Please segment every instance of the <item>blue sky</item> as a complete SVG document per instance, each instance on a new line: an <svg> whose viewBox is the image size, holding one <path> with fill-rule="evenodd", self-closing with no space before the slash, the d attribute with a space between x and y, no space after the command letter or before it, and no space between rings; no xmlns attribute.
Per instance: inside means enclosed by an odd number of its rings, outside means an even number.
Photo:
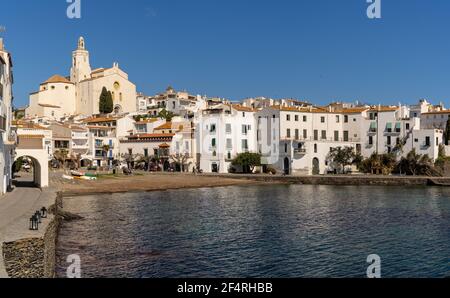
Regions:
<svg viewBox="0 0 450 298"><path fill-rule="evenodd" d="M92 0L82 0L82 17L79 21L66 18L66 0L0 0L2 6L7 8L0 11L0 26L5 26L7 30L3 35L7 48L13 53L15 77L15 105L22 106L28 104L28 94L36 90L41 82L54 74L69 75L71 54L80 35L84 36L91 55L91 67L109 67L117 60L140 90L150 95L164 90L169 84L180 90L185 89L195 94L204 94L238 100L249 96L293 97L321 104L336 100L391 104L416 102L420 98L427 98L436 103L440 101L447 102L450 94L450 0L382 0L382 20L369 20L366 15L366 0Z"/></svg>

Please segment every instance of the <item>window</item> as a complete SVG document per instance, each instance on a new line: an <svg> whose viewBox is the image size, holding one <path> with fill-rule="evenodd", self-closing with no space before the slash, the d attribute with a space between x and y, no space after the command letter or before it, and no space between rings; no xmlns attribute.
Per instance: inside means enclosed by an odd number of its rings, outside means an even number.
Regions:
<svg viewBox="0 0 450 298"><path fill-rule="evenodd" d="M286 137L289 138L291 137L291 130L289 129L287 129L287 132Z"/></svg>
<svg viewBox="0 0 450 298"><path fill-rule="evenodd" d="M227 134L231 134L232 132L232 128L231 124L226 124L226 132Z"/></svg>
<svg viewBox="0 0 450 298"><path fill-rule="evenodd" d="M290 115L288 113L286 116L286 120L289 121L290 121Z"/></svg>
<svg viewBox="0 0 450 298"><path fill-rule="evenodd" d="M326 130L322 130L321 133L321 138L322 140L326 140L327 138Z"/></svg>
<svg viewBox="0 0 450 298"><path fill-rule="evenodd" d="M190 146L189 141L186 141L185 144L185 151L189 151L190 150Z"/></svg>
<svg viewBox="0 0 450 298"><path fill-rule="evenodd" d="M340 116L338 115L336 115L336 123L340 123Z"/></svg>
<svg viewBox="0 0 450 298"><path fill-rule="evenodd" d="M243 139L242 142L242 151L246 152L247 150L248 152L248 141L247 139Z"/></svg>
<svg viewBox="0 0 450 298"><path fill-rule="evenodd" d="M344 115L344 123L348 123L348 115Z"/></svg>
<svg viewBox="0 0 450 298"><path fill-rule="evenodd" d="M314 130L314 140L317 141L318 139L318 130Z"/></svg>
<svg viewBox="0 0 450 298"><path fill-rule="evenodd" d="M295 115L295 121L298 122L299 120L299 116L297 115Z"/></svg>
<svg viewBox="0 0 450 298"><path fill-rule="evenodd" d="M373 145L373 136L369 136L369 142L368 140L369 144L369 145Z"/></svg>
<svg viewBox="0 0 450 298"><path fill-rule="evenodd" d="M410 128L410 124L408 123L406 123L406 130L409 130Z"/></svg>
<svg viewBox="0 0 450 298"><path fill-rule="evenodd" d="M428 147L430 146L431 140L430 142L430 138L428 135L425 139L425 146Z"/></svg>
<svg viewBox="0 0 450 298"><path fill-rule="evenodd" d="M389 134L390 133L392 132L392 123L387 123L386 130Z"/></svg>
<svg viewBox="0 0 450 298"><path fill-rule="evenodd" d="M213 137L211 141L211 145L214 149L216 146L216 139L214 138Z"/></svg>
<svg viewBox="0 0 450 298"><path fill-rule="evenodd" d="M325 117L322 116L321 119L321 123L325 123Z"/></svg>
<svg viewBox="0 0 450 298"><path fill-rule="evenodd" d="M337 142L339 141L339 131L334 131L334 141Z"/></svg>
<svg viewBox="0 0 450 298"><path fill-rule="evenodd" d="M303 132L303 138L306 139L308 138L308 134L306 129L304 129Z"/></svg>
<svg viewBox="0 0 450 298"><path fill-rule="evenodd" d="M387 145L391 145L391 136L387 136Z"/></svg>
<svg viewBox="0 0 450 298"><path fill-rule="evenodd" d="M286 142L284 145L285 149L285 153L289 152L288 151L288 145Z"/></svg>
<svg viewBox="0 0 450 298"><path fill-rule="evenodd" d="M246 114L244 111L242 114L243 119L244 117L245 119Z"/></svg>
<svg viewBox="0 0 450 298"><path fill-rule="evenodd" d="M242 133L243 135L247 135L248 131L248 126L246 125L242 125Z"/></svg>
<svg viewBox="0 0 450 298"><path fill-rule="evenodd" d="M128 154L131 155L133 154L133 149L128 149Z"/></svg>
<svg viewBox="0 0 450 298"><path fill-rule="evenodd" d="M349 132L348 131L344 131L343 134L344 142L348 142L349 140Z"/></svg>
<svg viewBox="0 0 450 298"><path fill-rule="evenodd" d="M299 129L295 129L295 140L298 140L299 138Z"/></svg>
<svg viewBox="0 0 450 298"><path fill-rule="evenodd" d="M215 133L216 131L216 124L211 124L210 131L211 133Z"/></svg>
<svg viewBox="0 0 450 298"><path fill-rule="evenodd" d="M303 116L303 122L307 122L307 116Z"/></svg>
<svg viewBox="0 0 450 298"><path fill-rule="evenodd" d="M144 149L144 156L147 157L148 157L148 149Z"/></svg>
<svg viewBox="0 0 450 298"><path fill-rule="evenodd" d="M317 144L314 144L314 153L317 153L318 152L318 148Z"/></svg>
<svg viewBox="0 0 450 298"><path fill-rule="evenodd" d="M226 148L228 149L232 149L232 139L227 139L226 142Z"/></svg>

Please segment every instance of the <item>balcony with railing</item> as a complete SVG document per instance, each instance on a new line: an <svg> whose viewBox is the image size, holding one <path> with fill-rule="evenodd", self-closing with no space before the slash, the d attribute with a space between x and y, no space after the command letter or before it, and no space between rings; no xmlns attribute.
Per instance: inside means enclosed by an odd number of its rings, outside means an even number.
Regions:
<svg viewBox="0 0 450 298"><path fill-rule="evenodd" d="M298 156L302 156L307 154L307 149L304 147L300 148L295 148L294 150L294 154Z"/></svg>

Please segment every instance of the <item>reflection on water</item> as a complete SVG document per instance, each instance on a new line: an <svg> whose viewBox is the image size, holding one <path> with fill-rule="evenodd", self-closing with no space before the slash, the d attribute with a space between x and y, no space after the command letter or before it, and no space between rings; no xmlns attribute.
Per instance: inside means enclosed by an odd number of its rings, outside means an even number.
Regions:
<svg viewBox="0 0 450 298"><path fill-rule="evenodd" d="M387 277L450 277L450 188L353 187L281 185L275 186L235 187L79 197L64 200L66 210L82 215L85 219L64 224L60 233L57 251L58 259L58 275L64 278L67 265L64 261L69 254L81 255L83 277L365 277L367 266L366 259L369 254L378 254L382 260L382 276Z"/></svg>

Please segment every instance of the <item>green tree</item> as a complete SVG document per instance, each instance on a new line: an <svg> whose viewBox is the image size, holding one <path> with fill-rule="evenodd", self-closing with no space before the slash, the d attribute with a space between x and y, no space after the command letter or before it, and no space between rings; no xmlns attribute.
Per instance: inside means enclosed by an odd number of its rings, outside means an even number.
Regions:
<svg viewBox="0 0 450 298"><path fill-rule="evenodd" d="M161 110L158 116L160 118L164 119L168 122L171 122L173 117L175 116L174 113L171 112L166 110L167 109L162 109L164 110Z"/></svg>
<svg viewBox="0 0 450 298"><path fill-rule="evenodd" d="M232 166L241 166L243 170L244 173L253 172L256 166L261 166L261 155L256 153L252 153L246 152L248 153L242 153L237 156L232 162Z"/></svg>
<svg viewBox="0 0 450 298"><path fill-rule="evenodd" d="M107 163L108 158L108 154L111 148L109 145L104 145L102 146L103 156L106 163Z"/></svg>
<svg viewBox="0 0 450 298"><path fill-rule="evenodd" d="M24 161L23 157L19 157L21 158L18 158L14 164L14 173L17 173L21 171L23 164L23 159Z"/></svg>
<svg viewBox="0 0 450 298"><path fill-rule="evenodd" d="M114 109L114 105L113 101L112 94L109 90L107 93L105 108L105 113L107 114L112 113Z"/></svg>
<svg viewBox="0 0 450 298"><path fill-rule="evenodd" d="M448 145L449 145L450 141L450 118L449 118L446 124L446 129L444 135L445 144Z"/></svg>
<svg viewBox="0 0 450 298"><path fill-rule="evenodd" d="M99 111L101 114L105 114L106 112L106 105L108 94L108 92L105 86L104 88L103 86L102 91L99 100Z"/></svg>
<svg viewBox="0 0 450 298"><path fill-rule="evenodd" d="M102 90L99 100L99 112L102 114L108 114L113 112L114 108L113 100L112 97L112 93L105 88L107 87L103 87Z"/></svg>
<svg viewBox="0 0 450 298"><path fill-rule="evenodd" d="M373 153L370 157L362 160L361 162L357 163L358 168L361 172L365 173L376 174L381 174L388 175L392 173L396 166L396 160L395 155L391 153L387 154L380 155Z"/></svg>
<svg viewBox="0 0 450 298"><path fill-rule="evenodd" d="M396 171L403 174L410 175L435 176L439 176L441 175L438 170L436 170L434 166L433 161L427 154L421 155L416 153L415 148L408 153L406 157L403 157L397 165Z"/></svg>
<svg viewBox="0 0 450 298"><path fill-rule="evenodd" d="M333 164L338 167L337 168L336 170L341 171L339 172L344 173L346 167L359 162L360 161L360 157L356 154L355 153L353 148L351 147L338 147L331 149L331 150L327 157L327 161L331 164Z"/></svg>

